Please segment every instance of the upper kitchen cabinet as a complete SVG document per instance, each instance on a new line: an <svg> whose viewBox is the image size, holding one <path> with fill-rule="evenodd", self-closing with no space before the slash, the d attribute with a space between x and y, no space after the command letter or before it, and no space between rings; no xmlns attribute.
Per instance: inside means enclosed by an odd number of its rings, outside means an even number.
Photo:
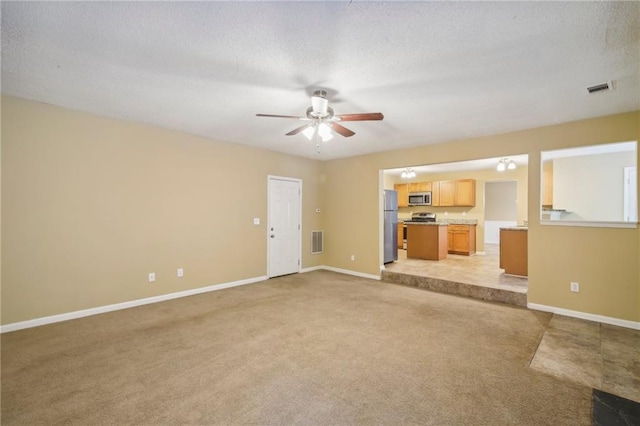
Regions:
<svg viewBox="0 0 640 426"><path fill-rule="evenodd" d="M476 198L476 183L475 179L462 179L454 181L454 206L468 206L472 207L475 206Z"/></svg>
<svg viewBox="0 0 640 426"><path fill-rule="evenodd" d="M432 188L432 206L440 206L440 182L431 182Z"/></svg>
<svg viewBox="0 0 640 426"><path fill-rule="evenodd" d="M461 179L457 180L432 182L432 205L435 206L445 207L456 206L466 206L471 207L475 206L476 192L476 183L475 179Z"/></svg>
<svg viewBox="0 0 640 426"><path fill-rule="evenodd" d="M542 208L552 208L553 204L553 161L544 161L542 165Z"/></svg>
<svg viewBox="0 0 640 426"><path fill-rule="evenodd" d="M408 199L409 187L408 189L409 184L404 183L406 184L394 184L394 188L397 192L398 207L407 207L408 205Z"/></svg>
<svg viewBox="0 0 640 426"><path fill-rule="evenodd" d="M409 187L408 191L411 193L412 192L428 192L432 191L432 183L430 182L416 182L412 183L408 183Z"/></svg>
<svg viewBox="0 0 640 426"><path fill-rule="evenodd" d="M439 181L439 206L455 206L455 181Z"/></svg>

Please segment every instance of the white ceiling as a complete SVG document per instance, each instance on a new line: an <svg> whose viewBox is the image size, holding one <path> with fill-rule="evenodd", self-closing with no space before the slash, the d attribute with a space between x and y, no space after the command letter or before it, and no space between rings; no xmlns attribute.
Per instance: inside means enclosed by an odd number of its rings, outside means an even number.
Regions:
<svg viewBox="0 0 640 426"><path fill-rule="evenodd" d="M323 160L511 131L640 109L640 2L125 2L2 2L2 93L120 119L148 123L217 140L238 143ZM320 155L303 135L284 136L301 123L294 120L256 117L256 113L303 115L310 104L309 96L315 89L326 89L335 113L383 112L385 121L344 123L357 134L349 139L338 136L322 145ZM585 87L612 80L615 90L589 95Z"/></svg>

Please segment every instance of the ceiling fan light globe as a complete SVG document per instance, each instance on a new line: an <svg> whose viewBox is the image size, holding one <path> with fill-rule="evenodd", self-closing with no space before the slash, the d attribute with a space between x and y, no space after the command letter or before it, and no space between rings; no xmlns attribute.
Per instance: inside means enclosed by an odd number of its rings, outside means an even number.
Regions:
<svg viewBox="0 0 640 426"><path fill-rule="evenodd" d="M315 129L315 127L313 126L309 126L302 132L307 139L311 140L313 136Z"/></svg>
<svg viewBox="0 0 640 426"><path fill-rule="evenodd" d="M325 123L321 123L318 127L318 132L320 136L324 139L325 137L332 136L330 126Z"/></svg>
<svg viewBox="0 0 640 426"><path fill-rule="evenodd" d="M321 135L323 142L326 142L332 139L333 139L333 135L330 133L326 135Z"/></svg>
<svg viewBox="0 0 640 426"><path fill-rule="evenodd" d="M504 162L500 162L497 166L496 170L500 172L505 171L506 167L505 163Z"/></svg>
<svg viewBox="0 0 640 426"><path fill-rule="evenodd" d="M510 160L507 166L508 171L509 170L513 170L516 169L516 165L514 161L512 160Z"/></svg>

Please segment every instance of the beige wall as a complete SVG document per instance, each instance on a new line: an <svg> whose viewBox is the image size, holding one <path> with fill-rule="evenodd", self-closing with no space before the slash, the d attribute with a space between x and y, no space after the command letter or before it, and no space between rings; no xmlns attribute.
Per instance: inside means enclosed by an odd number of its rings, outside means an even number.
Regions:
<svg viewBox="0 0 640 426"><path fill-rule="evenodd" d="M636 152L617 152L615 153L559 158L553 160L553 208L568 210L572 213L563 214L561 219L572 221L578 220L599 221L624 221L624 168L635 166Z"/></svg>
<svg viewBox="0 0 640 426"><path fill-rule="evenodd" d="M356 270L363 273L376 274L380 265L378 244L380 240L379 202L377 170L392 168L525 154L529 154L527 218L529 222L529 302L633 321L640 321L639 260L639 229L577 228L539 225L540 197L540 151L586 145L637 140L639 136L639 111L622 114L522 131L356 157L332 161L323 164L329 191L326 200L327 211L358 212L358 221L346 220L343 213L327 216L326 228L334 235L344 236L339 245L335 243L327 253L327 264ZM581 293L570 293L569 281L580 281ZM358 262L348 262L349 253L359 253ZM349 240L346 235L359 235ZM348 176L350 185L343 184Z"/></svg>
<svg viewBox="0 0 640 426"><path fill-rule="evenodd" d="M159 128L97 117L47 105L2 97L2 325L20 321L266 275L267 175L276 175L303 179L303 268L324 264L323 255L310 255L310 230L321 229L321 215L314 212L321 204L320 162L231 144L220 143ZM156 283L147 283L147 272L156 272ZM176 279L176 270L184 267L185 277ZM253 217L261 217L261 226L253 225Z"/></svg>
<svg viewBox="0 0 640 426"><path fill-rule="evenodd" d="M266 228L267 176L271 174L303 179L303 267L326 265L371 275L379 275L381 230L381 169L525 154L529 153L527 215L529 222L529 302L640 322L640 241L638 229L575 228L539 225L540 150L639 139L639 112L635 112L524 131L323 162L214 141L154 127L101 118L56 107L2 97L2 250L2 324L266 275ZM316 257L309 254L309 230L325 229L325 253ZM569 281L580 281L581 293L569 292ZM156 284L147 283L147 272L157 272ZM185 278L174 278L177 267L185 268ZM262 218L261 226L252 225L253 216Z"/></svg>

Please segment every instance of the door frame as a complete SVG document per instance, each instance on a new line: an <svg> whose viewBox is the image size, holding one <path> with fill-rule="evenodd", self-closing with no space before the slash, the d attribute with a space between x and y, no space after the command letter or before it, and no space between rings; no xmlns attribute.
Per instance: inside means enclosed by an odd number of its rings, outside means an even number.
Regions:
<svg viewBox="0 0 640 426"><path fill-rule="evenodd" d="M298 208L300 229L298 235L298 255L299 261L297 273L300 273L302 268L302 233L303 229L302 216L303 183L302 179L281 176L273 175L267 175L267 219L265 231L266 231L265 236L267 247L267 277L271 279L270 263L271 259L270 238L270 229L269 229L271 221L270 214L271 192L270 183L274 180L294 182L298 183L300 194L298 201Z"/></svg>
<svg viewBox="0 0 640 426"><path fill-rule="evenodd" d="M638 218L637 182L637 166L629 166L623 168L624 179L623 188L623 221L637 222ZM633 212L634 216L630 217Z"/></svg>

